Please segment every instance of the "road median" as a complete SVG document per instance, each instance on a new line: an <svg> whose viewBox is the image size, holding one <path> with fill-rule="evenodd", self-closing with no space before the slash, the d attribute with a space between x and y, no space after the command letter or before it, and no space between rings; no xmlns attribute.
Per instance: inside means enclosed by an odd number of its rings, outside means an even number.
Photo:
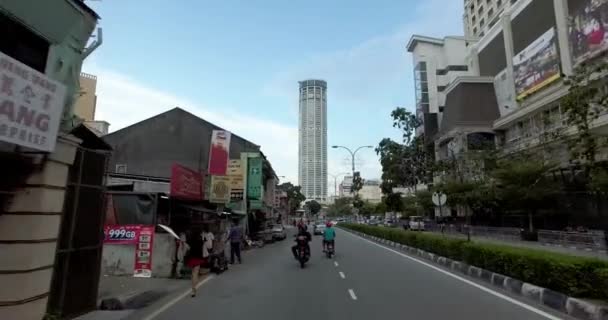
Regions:
<svg viewBox="0 0 608 320"><path fill-rule="evenodd" d="M566 313L579 319L587 319L591 320L608 319L608 308L605 303L608 299L608 263L597 259L577 257L556 253L524 248L474 243L459 239L389 228L352 224L340 224L341 228L372 240L429 260L453 270L481 280L511 292L528 298L553 309Z"/></svg>

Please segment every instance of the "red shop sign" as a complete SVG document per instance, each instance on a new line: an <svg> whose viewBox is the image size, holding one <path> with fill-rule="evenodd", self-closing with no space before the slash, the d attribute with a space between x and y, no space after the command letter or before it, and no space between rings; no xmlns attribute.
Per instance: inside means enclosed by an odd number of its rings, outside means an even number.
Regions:
<svg viewBox="0 0 608 320"><path fill-rule="evenodd" d="M170 192L170 197L180 198L190 200L203 200L203 179L200 173L183 166L174 163L171 169Z"/></svg>

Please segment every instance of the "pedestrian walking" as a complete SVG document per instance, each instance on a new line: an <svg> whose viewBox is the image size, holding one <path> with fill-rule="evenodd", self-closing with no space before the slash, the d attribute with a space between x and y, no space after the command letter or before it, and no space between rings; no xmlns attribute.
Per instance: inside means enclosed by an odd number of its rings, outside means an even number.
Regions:
<svg viewBox="0 0 608 320"><path fill-rule="evenodd" d="M209 226L204 224L203 229L202 237L203 241L203 258L207 259L213 251L213 247L215 238L214 234L211 231L210 233Z"/></svg>
<svg viewBox="0 0 608 320"><path fill-rule="evenodd" d="M186 263L185 259L187 258L187 254L189 250L189 247L187 243L187 238L185 233L181 232L179 236L181 238L175 242L177 242L176 247L177 253L176 251L177 273L177 277L180 278L182 277L182 274L185 267Z"/></svg>
<svg viewBox="0 0 608 320"><path fill-rule="evenodd" d="M192 271L192 292L191 296L194 297L196 296L196 287L198 283L200 268L204 261L203 256L203 247L204 243L202 237L201 232L197 230L193 230L188 238L187 242L189 249L185 260L187 265Z"/></svg>
<svg viewBox="0 0 608 320"><path fill-rule="evenodd" d="M231 264L235 264L235 255L237 258L240 265L242 263L241 252L241 245L243 241L243 232L241 228L238 224L238 220L234 220L232 228L230 230L227 241L230 241L231 253Z"/></svg>

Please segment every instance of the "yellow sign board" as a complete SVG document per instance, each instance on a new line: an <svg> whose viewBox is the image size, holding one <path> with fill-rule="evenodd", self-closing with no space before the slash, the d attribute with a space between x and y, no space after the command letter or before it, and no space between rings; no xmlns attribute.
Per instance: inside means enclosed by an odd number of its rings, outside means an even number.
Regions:
<svg viewBox="0 0 608 320"><path fill-rule="evenodd" d="M230 185L230 177L226 176L211 176L211 187L209 201L213 203L228 203L230 200L230 194L231 190Z"/></svg>

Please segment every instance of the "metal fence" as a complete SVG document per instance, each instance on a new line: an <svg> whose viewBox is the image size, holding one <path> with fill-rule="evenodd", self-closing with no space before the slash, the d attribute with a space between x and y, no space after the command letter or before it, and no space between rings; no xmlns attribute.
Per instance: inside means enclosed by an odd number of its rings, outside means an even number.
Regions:
<svg viewBox="0 0 608 320"><path fill-rule="evenodd" d="M604 231L592 230L585 232L570 232L546 230L538 230L538 241L542 243L574 248L578 249L601 250L606 250L606 239Z"/></svg>

